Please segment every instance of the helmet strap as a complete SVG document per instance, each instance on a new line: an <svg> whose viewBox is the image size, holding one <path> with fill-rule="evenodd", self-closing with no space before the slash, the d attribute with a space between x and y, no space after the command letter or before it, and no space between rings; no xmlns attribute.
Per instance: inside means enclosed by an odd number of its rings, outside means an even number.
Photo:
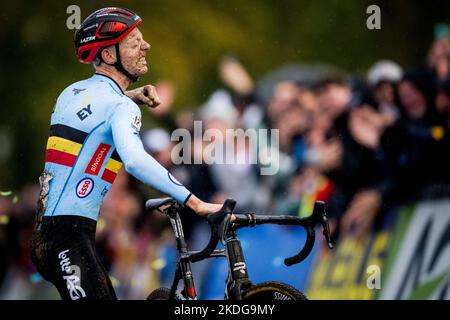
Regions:
<svg viewBox="0 0 450 320"><path fill-rule="evenodd" d="M139 78L139 77L128 72L124 67L121 61L119 50L119 43L116 43L115 46L116 50L116 54L117 60L113 65L115 66L117 70L121 72L126 76L128 77L131 82L132 83L136 82Z"/></svg>
<svg viewBox="0 0 450 320"><path fill-rule="evenodd" d="M108 63L102 58L101 53L98 55L101 61L102 62L108 65L113 66L120 72L124 74L131 82L132 83L136 82L139 78L139 77L128 72L124 67L121 61L119 50L119 43L116 43L115 46L116 52L116 56L117 60L115 63L111 64Z"/></svg>

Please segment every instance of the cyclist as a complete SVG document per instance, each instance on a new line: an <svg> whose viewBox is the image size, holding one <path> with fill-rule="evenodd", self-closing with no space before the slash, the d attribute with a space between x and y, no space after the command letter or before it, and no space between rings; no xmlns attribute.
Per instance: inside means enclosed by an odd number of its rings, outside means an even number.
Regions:
<svg viewBox="0 0 450 320"><path fill-rule="evenodd" d="M153 86L145 86L126 93L126 88L147 72L146 54L150 47L137 27L143 21L138 15L127 9L112 7L97 10L86 18L75 33L75 45L79 61L94 66L95 74L90 78L74 83L63 90L56 101L51 118L51 123L45 158L45 169L39 179L41 186L36 225L31 242L31 257L42 277L55 285L63 299L116 299L115 293L107 273L95 252L95 234L100 205L123 163L126 171L141 181L171 196L202 216L219 210L221 205L203 202L192 194L153 158L145 152L139 134L141 123L141 111L135 102L156 106L160 102Z"/></svg>

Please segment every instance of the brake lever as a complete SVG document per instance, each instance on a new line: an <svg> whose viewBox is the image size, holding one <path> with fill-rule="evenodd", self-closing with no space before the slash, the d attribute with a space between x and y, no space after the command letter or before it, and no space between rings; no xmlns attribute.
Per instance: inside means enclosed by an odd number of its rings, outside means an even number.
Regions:
<svg viewBox="0 0 450 320"><path fill-rule="evenodd" d="M326 216L325 203L322 201L316 201L314 205L312 217L313 219L317 224L319 221L322 226L323 230L323 235L325 238L327 242L328 247L331 249L333 248L333 244L331 242L331 237L330 232L327 215Z"/></svg>
<svg viewBox="0 0 450 320"><path fill-rule="evenodd" d="M189 258L191 262L196 262L204 259L210 256L216 247L219 241L220 232L219 227L224 220L229 220L229 217L230 216L237 202L231 199L227 199L224 203L223 207L217 212L209 215L206 218L208 222L211 229L211 236L208 244L202 251L192 254ZM224 226L222 223L222 227Z"/></svg>
<svg viewBox="0 0 450 320"><path fill-rule="evenodd" d="M326 214L324 210L321 221L321 224L323 228L323 234L327 242L329 249L333 249L334 246L333 245L331 241L331 237L330 232L327 215Z"/></svg>
<svg viewBox="0 0 450 320"><path fill-rule="evenodd" d="M315 226L320 222L323 228L323 234L327 242L328 247L331 249L333 248L330 237L330 232L329 228L328 221L325 209L325 203L321 201L316 201L311 216L303 219L303 226L306 231L306 241L304 246L300 252L296 255L285 259L284 262L286 266L293 265L299 263L305 259L309 255L313 248L315 240Z"/></svg>

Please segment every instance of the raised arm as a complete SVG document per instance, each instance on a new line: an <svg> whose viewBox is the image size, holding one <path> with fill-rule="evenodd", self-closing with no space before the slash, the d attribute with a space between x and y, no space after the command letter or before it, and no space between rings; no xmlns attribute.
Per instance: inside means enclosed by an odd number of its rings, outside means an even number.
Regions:
<svg viewBox="0 0 450 320"><path fill-rule="evenodd" d="M161 165L150 155L145 151L141 140L139 134L141 119L141 115L139 107L124 103L116 108L110 118L113 138L118 152L124 164L126 171L147 185L152 187L176 199L178 202L186 205L200 215L206 215L217 211L221 208L221 204L213 204L202 201L194 195L185 187L179 182Z"/></svg>
<svg viewBox="0 0 450 320"><path fill-rule="evenodd" d="M116 107L110 119L111 128L114 141L117 150L124 164L126 171L147 185L171 196L179 202L184 204L190 195L190 192L180 183L160 164L150 155L145 151L141 140L139 134L141 119L140 111L138 107L124 103Z"/></svg>

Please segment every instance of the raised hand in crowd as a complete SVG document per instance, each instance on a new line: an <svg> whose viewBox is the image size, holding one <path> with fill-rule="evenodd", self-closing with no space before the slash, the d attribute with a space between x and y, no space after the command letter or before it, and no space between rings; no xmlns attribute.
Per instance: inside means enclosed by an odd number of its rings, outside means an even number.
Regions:
<svg viewBox="0 0 450 320"><path fill-rule="evenodd" d="M343 147L341 141L335 138L318 145L309 152L308 161L312 166L318 170L323 173L338 169L342 165Z"/></svg>
<svg viewBox="0 0 450 320"><path fill-rule="evenodd" d="M351 134L354 139L360 144L370 149L375 149L379 146L380 140L381 135L385 127L388 123L384 118L382 114L379 113L372 108L368 106L364 106L355 109L350 112L349 117L348 127Z"/></svg>
<svg viewBox="0 0 450 320"><path fill-rule="evenodd" d="M372 228L376 217L380 209L382 202L380 193L377 190L369 190L360 191L360 192L354 195L345 213L341 219L340 232L344 235L353 234L357 239L362 240Z"/></svg>
<svg viewBox="0 0 450 320"><path fill-rule="evenodd" d="M254 85L251 77L248 72L245 68L238 60L234 58L229 56L225 56L219 63L219 75L223 82L231 88L235 92L240 95L245 96L250 94L253 90Z"/></svg>

